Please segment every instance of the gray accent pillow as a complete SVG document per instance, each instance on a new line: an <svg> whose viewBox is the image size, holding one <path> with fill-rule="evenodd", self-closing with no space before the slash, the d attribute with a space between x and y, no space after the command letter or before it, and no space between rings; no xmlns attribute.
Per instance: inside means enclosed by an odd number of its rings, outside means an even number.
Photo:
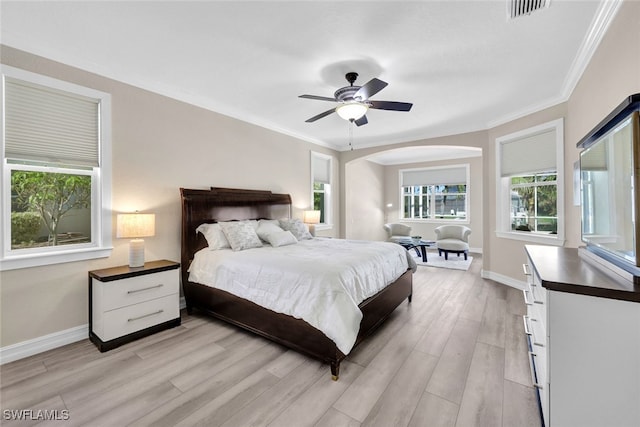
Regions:
<svg viewBox="0 0 640 427"><path fill-rule="evenodd" d="M252 248L261 247L263 246L261 241L256 232L256 230L250 222L239 221L237 222L224 222L219 224L233 251L239 251Z"/></svg>
<svg viewBox="0 0 640 427"><path fill-rule="evenodd" d="M280 219L279 221L281 228L292 233L298 241L308 239L312 239L313 237L309 232L306 225L299 219Z"/></svg>

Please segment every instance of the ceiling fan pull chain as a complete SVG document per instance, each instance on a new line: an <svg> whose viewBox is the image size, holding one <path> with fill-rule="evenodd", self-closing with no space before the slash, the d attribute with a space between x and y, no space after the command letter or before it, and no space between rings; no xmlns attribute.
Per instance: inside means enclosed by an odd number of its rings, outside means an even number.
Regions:
<svg viewBox="0 0 640 427"><path fill-rule="evenodd" d="M353 138L353 126L354 120L352 119L350 120L349 121L349 143L350 151L353 151L353 144L352 146Z"/></svg>

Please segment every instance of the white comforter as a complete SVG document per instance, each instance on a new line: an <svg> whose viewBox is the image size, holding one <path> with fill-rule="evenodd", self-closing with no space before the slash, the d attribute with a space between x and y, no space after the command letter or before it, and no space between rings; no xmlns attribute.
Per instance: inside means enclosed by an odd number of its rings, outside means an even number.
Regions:
<svg viewBox="0 0 640 427"><path fill-rule="evenodd" d="M358 304L375 294L394 281L410 267L415 270L415 263L404 248L394 243L315 238L301 241L296 244L276 248L268 246L235 252L228 249L212 251L205 248L196 253L189 269L191 281L221 289L269 309L301 319L318 329L335 342L341 352L348 355L355 342L362 317Z"/></svg>

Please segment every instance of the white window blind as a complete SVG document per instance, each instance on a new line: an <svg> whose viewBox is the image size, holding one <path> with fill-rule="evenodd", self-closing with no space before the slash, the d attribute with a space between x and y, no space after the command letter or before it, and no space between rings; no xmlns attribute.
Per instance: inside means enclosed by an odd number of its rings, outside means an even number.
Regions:
<svg viewBox="0 0 640 427"><path fill-rule="evenodd" d="M330 184L331 172L330 161L330 157L321 157L317 155L312 155L313 182L317 182L325 184Z"/></svg>
<svg viewBox="0 0 640 427"><path fill-rule="evenodd" d="M501 159L501 173L502 177L517 175L528 173L541 172L556 170L556 137L555 130L549 130L538 134L515 140L503 142L501 145L502 154Z"/></svg>
<svg viewBox="0 0 640 427"><path fill-rule="evenodd" d="M5 84L5 158L17 160L43 162L65 165L99 167L99 100L93 99L7 78Z"/></svg>
<svg viewBox="0 0 640 427"><path fill-rule="evenodd" d="M466 184L467 180L466 171L468 170L464 167L454 167L450 168L427 169L415 170L408 170L402 171L402 186L442 185Z"/></svg>

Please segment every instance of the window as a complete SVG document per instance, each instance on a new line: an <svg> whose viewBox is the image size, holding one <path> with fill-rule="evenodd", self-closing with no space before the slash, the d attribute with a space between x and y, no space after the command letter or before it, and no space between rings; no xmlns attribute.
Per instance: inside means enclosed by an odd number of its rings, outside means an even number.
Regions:
<svg viewBox="0 0 640 427"><path fill-rule="evenodd" d="M468 198L467 194L469 169L469 165L456 165L454 166L401 170L400 175L402 201L402 219L443 220L468 221Z"/></svg>
<svg viewBox="0 0 640 427"><path fill-rule="evenodd" d="M320 224L331 225L331 187L332 165L332 159L330 156L314 152L311 152L311 183L313 199L312 201L313 209L321 211ZM319 226L318 229L323 226Z"/></svg>
<svg viewBox="0 0 640 427"><path fill-rule="evenodd" d="M109 139L110 119L110 98L108 94L10 67L2 66L2 117L4 126L2 130L2 206L0 216L3 232L0 268L4 270L109 256L111 243Z"/></svg>
<svg viewBox="0 0 640 427"><path fill-rule="evenodd" d="M510 177L511 210L511 231L524 231L557 234L557 176L554 172L529 175L516 176Z"/></svg>
<svg viewBox="0 0 640 427"><path fill-rule="evenodd" d="M553 244L564 244L563 205L563 120L559 119L542 125L496 139L497 189L497 236Z"/></svg>

